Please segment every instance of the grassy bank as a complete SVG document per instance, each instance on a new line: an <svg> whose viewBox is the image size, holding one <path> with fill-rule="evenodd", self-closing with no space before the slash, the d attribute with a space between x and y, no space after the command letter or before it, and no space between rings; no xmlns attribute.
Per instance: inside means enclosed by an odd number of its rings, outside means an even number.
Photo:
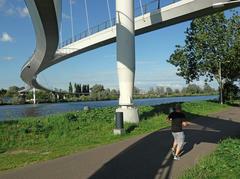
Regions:
<svg viewBox="0 0 240 179"><path fill-rule="evenodd" d="M125 139L130 137L155 131L170 125L166 120L166 116L169 108L174 104L164 104L166 105L152 106L143 106L139 107L139 112L141 121L137 127L126 123L125 128L127 132L124 136L114 136L112 131L114 127L114 122L113 117L115 112L115 108L94 109L89 111L82 111L56 115L45 117L27 118L16 121L0 122L0 170L4 170L22 166L39 161L51 159L79 151L95 147L101 145ZM204 102L187 102L182 104L184 112L185 111L189 117L193 114L204 115L221 110L227 107L226 105L220 105L216 103L203 101Z"/></svg>
<svg viewBox="0 0 240 179"><path fill-rule="evenodd" d="M221 142L218 146L217 150L215 152L204 158L193 168L188 170L182 177L182 179L207 179L218 178L239 179L240 177L240 139L226 139Z"/></svg>

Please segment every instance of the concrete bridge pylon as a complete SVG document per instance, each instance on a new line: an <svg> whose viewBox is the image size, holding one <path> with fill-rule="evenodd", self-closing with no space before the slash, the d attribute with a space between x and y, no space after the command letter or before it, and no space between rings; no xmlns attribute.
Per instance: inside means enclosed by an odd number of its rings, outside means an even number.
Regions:
<svg viewBox="0 0 240 179"><path fill-rule="evenodd" d="M119 112L123 112L123 116L124 122L137 123L139 122L138 112L136 107L134 107L133 102L133 94L135 74L135 29L134 24L135 26L134 15L134 0L116 0L116 31L117 53L117 68L119 84L120 95L119 102L119 108L115 111Z"/></svg>

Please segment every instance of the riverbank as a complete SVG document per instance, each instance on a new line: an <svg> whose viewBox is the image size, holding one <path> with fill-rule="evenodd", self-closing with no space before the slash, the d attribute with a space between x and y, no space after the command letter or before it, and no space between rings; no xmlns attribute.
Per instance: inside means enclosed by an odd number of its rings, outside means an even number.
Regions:
<svg viewBox="0 0 240 179"><path fill-rule="evenodd" d="M103 101L81 102L77 102L61 103L38 104L32 105L34 104L24 105L18 105L0 106L0 121L9 120L13 120L20 119L26 117L34 117L45 116L54 114L67 112L74 111L78 111L82 110L85 106L87 106L92 109L107 107L114 107L118 106L118 100L113 100L109 101ZM197 101L208 100L212 100L217 98L217 96L193 96L191 97L182 97L160 98L137 99L134 100L134 104L137 106L150 106L169 103L178 102Z"/></svg>
<svg viewBox="0 0 240 179"><path fill-rule="evenodd" d="M40 161L47 160L70 154L75 152L84 150L106 144L111 143L129 138L133 136L149 133L169 126L169 124L166 120L169 108L174 104L163 104L165 105L151 106L139 106L139 112L141 121L138 126L127 124L125 126L126 134L122 136L114 136L112 131L114 127L114 122L113 118L115 111L115 107L96 109L88 111L82 111L63 114L53 115L45 117L28 118L16 121L10 121L0 122L0 164L1 162L0 170L5 170L18 167L23 166ZM201 102L186 102L182 104L183 109L186 113L187 117L190 118L194 115L201 115L203 116L213 112L219 111L228 107L227 105L222 105L212 102L203 101Z"/></svg>
<svg viewBox="0 0 240 179"><path fill-rule="evenodd" d="M37 101L37 104L48 104L63 103L80 102L85 102L102 101L107 101L118 100L119 96L103 99L90 98L89 96L82 96L78 97L77 99L77 97L66 99L52 100L54 101L48 100L43 100L41 99ZM204 96L216 96L219 94L217 93L200 93L198 94L185 94L179 95L181 94L162 95L134 95L133 99L146 99L163 98L182 97L187 97ZM24 105L33 104L33 103L29 101L24 103L20 103L2 102L1 101L0 99L0 106L13 105Z"/></svg>

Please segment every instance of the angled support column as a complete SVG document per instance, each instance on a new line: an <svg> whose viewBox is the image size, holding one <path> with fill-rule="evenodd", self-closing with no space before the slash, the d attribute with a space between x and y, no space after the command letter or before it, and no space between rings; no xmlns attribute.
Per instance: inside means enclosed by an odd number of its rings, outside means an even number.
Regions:
<svg viewBox="0 0 240 179"><path fill-rule="evenodd" d="M132 102L134 84L135 72L135 44L134 21L134 0L116 0L116 25L117 39L116 37L117 43L117 67L120 93L119 104L120 107L117 110L117 112L123 112L123 118L125 122L138 123L139 119L137 109L133 105L133 100Z"/></svg>

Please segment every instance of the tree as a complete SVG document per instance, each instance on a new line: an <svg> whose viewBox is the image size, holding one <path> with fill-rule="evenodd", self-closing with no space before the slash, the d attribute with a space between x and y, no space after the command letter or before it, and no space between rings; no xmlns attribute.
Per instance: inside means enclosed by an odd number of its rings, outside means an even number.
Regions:
<svg viewBox="0 0 240 179"><path fill-rule="evenodd" d="M180 92L180 90L179 89L175 89L174 92L175 94L179 94Z"/></svg>
<svg viewBox="0 0 240 179"><path fill-rule="evenodd" d="M36 96L39 102L48 102L52 100L52 94L50 92L42 90L36 90ZM31 93L31 97L32 99L32 95Z"/></svg>
<svg viewBox="0 0 240 179"><path fill-rule="evenodd" d="M0 98L3 98L7 92L7 90L5 89L1 89L0 92Z"/></svg>
<svg viewBox="0 0 240 179"><path fill-rule="evenodd" d="M78 89L77 85L78 84L74 83L74 90L75 88L74 92L77 93Z"/></svg>
<svg viewBox="0 0 240 179"><path fill-rule="evenodd" d="M7 90L3 89L1 89L0 92L0 104L4 103L3 102L3 99L2 99L5 95L7 92Z"/></svg>
<svg viewBox="0 0 240 179"><path fill-rule="evenodd" d="M164 95L165 92L164 87L158 86L157 86L155 90L156 94L160 95Z"/></svg>
<svg viewBox="0 0 240 179"><path fill-rule="evenodd" d="M226 100L230 100L230 101L236 98L238 94L240 91L240 90L237 85L234 84L230 82L226 82L224 85L224 89L225 89L223 93L225 101Z"/></svg>
<svg viewBox="0 0 240 179"><path fill-rule="evenodd" d="M116 98L114 99L118 98L119 94L119 93L116 89L112 89L110 93L111 97L112 98Z"/></svg>
<svg viewBox="0 0 240 179"><path fill-rule="evenodd" d="M167 96L172 94L173 92L173 91L169 86L168 88L167 86L166 91Z"/></svg>
<svg viewBox="0 0 240 179"><path fill-rule="evenodd" d="M78 93L81 94L82 92L82 85L80 84L76 85L79 87L77 87L78 89Z"/></svg>
<svg viewBox="0 0 240 179"><path fill-rule="evenodd" d="M240 30L239 28L240 18L236 12L234 12L231 18L227 19L222 11L222 13L218 13L193 20L191 23L189 28L187 28L186 33L185 45L181 46L177 45L176 49L167 61L177 67L177 75L181 76L185 79L187 83L191 82L194 80L199 80L200 76L205 76L205 80L211 82L214 78L218 82L220 95L221 97L224 87L224 83L228 81L232 81L236 80L240 78L240 58L239 54L240 46ZM222 100L219 101L222 103Z"/></svg>
<svg viewBox="0 0 240 179"><path fill-rule="evenodd" d="M86 85L82 85L82 93L85 94L87 89Z"/></svg>
<svg viewBox="0 0 240 179"><path fill-rule="evenodd" d="M151 86L147 93L150 95L154 95L155 93L153 86L152 88Z"/></svg>
<svg viewBox="0 0 240 179"><path fill-rule="evenodd" d="M77 84L73 85L75 86L75 92L77 97L79 97L82 92L82 89L81 84Z"/></svg>
<svg viewBox="0 0 240 179"><path fill-rule="evenodd" d="M186 94L197 94L201 93L201 89L198 85L194 84L189 84L185 89L184 87L182 92Z"/></svg>
<svg viewBox="0 0 240 179"><path fill-rule="evenodd" d="M73 88L71 82L69 84L69 93L73 93Z"/></svg>
<svg viewBox="0 0 240 179"><path fill-rule="evenodd" d="M140 92L141 90L135 86L134 87L133 94L137 95L141 93Z"/></svg>
<svg viewBox="0 0 240 179"><path fill-rule="evenodd" d="M91 89L91 97L93 100L97 100L108 99L110 94L110 90L109 93L105 91L104 86L99 84L95 84Z"/></svg>
<svg viewBox="0 0 240 179"><path fill-rule="evenodd" d="M86 92L88 96L90 92L90 88L89 85L90 84L86 85Z"/></svg>
<svg viewBox="0 0 240 179"><path fill-rule="evenodd" d="M91 93L96 93L104 91L104 86L103 85L95 84L91 89Z"/></svg>
<svg viewBox="0 0 240 179"><path fill-rule="evenodd" d="M203 87L203 92L209 94L214 92L215 90L212 88L211 87L208 83L205 83Z"/></svg>
<svg viewBox="0 0 240 179"><path fill-rule="evenodd" d="M17 97L19 95L18 90L19 92L19 87L15 86L10 86L12 87L9 87L6 94L5 95L9 97Z"/></svg>

